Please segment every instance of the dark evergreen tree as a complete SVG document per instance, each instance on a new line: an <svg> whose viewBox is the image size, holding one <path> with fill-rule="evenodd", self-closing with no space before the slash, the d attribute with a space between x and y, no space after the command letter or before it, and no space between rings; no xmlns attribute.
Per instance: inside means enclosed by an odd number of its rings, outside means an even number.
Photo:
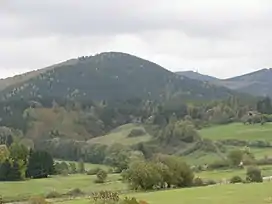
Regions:
<svg viewBox="0 0 272 204"><path fill-rule="evenodd" d="M43 151L36 151L32 152L31 150L31 155L30 155L28 164L27 169L27 177L34 178L45 178L49 176L47 175L52 175L54 172L54 167L53 169L54 164L52 156L47 152Z"/></svg>

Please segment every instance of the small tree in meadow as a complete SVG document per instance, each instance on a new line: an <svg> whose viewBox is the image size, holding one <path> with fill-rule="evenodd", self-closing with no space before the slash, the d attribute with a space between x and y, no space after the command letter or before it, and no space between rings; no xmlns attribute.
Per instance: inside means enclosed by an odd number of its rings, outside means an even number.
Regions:
<svg viewBox="0 0 272 204"><path fill-rule="evenodd" d="M105 183L105 182L107 178L107 176L108 176L106 171L101 169L101 170L97 172L96 177L97 175L96 183Z"/></svg>
<svg viewBox="0 0 272 204"><path fill-rule="evenodd" d="M80 161L78 163L78 173L85 173L85 165L83 160L81 158Z"/></svg>
<svg viewBox="0 0 272 204"><path fill-rule="evenodd" d="M261 175L261 170L259 168L255 167L248 167L246 175L246 180L249 182L263 182L262 173Z"/></svg>

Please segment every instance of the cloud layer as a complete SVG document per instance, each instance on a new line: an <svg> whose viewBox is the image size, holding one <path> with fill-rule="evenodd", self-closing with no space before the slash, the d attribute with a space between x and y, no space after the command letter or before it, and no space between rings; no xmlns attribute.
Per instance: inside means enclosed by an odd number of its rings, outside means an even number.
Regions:
<svg viewBox="0 0 272 204"><path fill-rule="evenodd" d="M12 0L3 0L0 4L0 77L4 77L43 67L72 58L84 55L91 55L105 51L118 51L127 52L153 61L173 71L190 70L197 70L202 73L224 78L263 68L272 67L271 57L272 53L272 2L268 0L230 0L226 1L200 0L136 0L102 0L98 1L82 0L49 0L45 1L27 0L22 1Z"/></svg>

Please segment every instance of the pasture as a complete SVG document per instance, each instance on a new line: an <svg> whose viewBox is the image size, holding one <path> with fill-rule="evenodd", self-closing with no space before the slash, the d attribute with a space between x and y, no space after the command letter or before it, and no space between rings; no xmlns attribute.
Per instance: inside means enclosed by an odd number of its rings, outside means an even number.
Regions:
<svg viewBox="0 0 272 204"><path fill-rule="evenodd" d="M53 176L49 178L41 179L33 179L24 181L12 182L0 182L0 195L6 200L22 199L27 198L32 196L36 196L40 195L45 196L49 193L54 191L63 194L68 192L74 189L78 188L85 192L90 192L104 190L110 190L114 191L127 190L127 185L119 181L120 175L110 174L107 180L109 181L104 184L96 184L95 182L96 176L82 175L57 176Z"/></svg>
<svg viewBox="0 0 272 204"><path fill-rule="evenodd" d="M148 134L145 130L143 126L130 123L132 124L128 124L120 126L112 131L106 135L100 137L94 138L88 141L88 143L98 143L110 146L111 145L115 143L119 143L125 145L133 145L141 142L145 142L149 141L152 137L152 136ZM133 137L128 137L128 136L133 129L139 129L143 130L144 134L139 136Z"/></svg>
<svg viewBox="0 0 272 204"><path fill-rule="evenodd" d="M199 131L201 136L208 139L215 140L220 140L233 139L249 141L254 140L259 140L272 141L272 123L267 123L263 125L258 124L250 125L245 125L242 123L231 123L233 124L223 125L214 126L207 128L205 128Z"/></svg>
<svg viewBox="0 0 272 204"><path fill-rule="evenodd" d="M204 187L182 189L163 191L154 192L146 193L137 193L126 195L131 197L135 197L140 200L144 200L151 204L200 204L219 204L217 203L226 204L267 204L272 203L272 196L271 191L272 185L271 181L266 183L252 184L237 184L223 185L219 185ZM90 204L90 200L85 199L79 200L65 201L65 204Z"/></svg>

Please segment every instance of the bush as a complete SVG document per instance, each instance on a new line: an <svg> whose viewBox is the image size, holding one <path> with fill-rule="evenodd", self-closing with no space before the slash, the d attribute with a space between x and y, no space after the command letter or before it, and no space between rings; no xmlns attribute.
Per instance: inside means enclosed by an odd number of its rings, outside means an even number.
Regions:
<svg viewBox="0 0 272 204"><path fill-rule="evenodd" d="M241 177L239 176L234 176L230 179L230 183L234 183L232 184L237 183L242 183L243 181Z"/></svg>
<svg viewBox="0 0 272 204"><path fill-rule="evenodd" d="M44 197L33 197L32 199L31 197L28 203L31 204L49 204L49 201L48 203Z"/></svg>
<svg viewBox="0 0 272 204"><path fill-rule="evenodd" d="M118 193L110 191L99 191L101 192L96 192L92 194L92 197L91 197L94 202L95 203L112 204L119 203L120 200L119 195Z"/></svg>
<svg viewBox="0 0 272 204"><path fill-rule="evenodd" d="M229 168L230 165L228 161L226 160L219 160L215 161L212 163L208 165L208 169L212 170L215 169L225 169Z"/></svg>
<svg viewBox="0 0 272 204"><path fill-rule="evenodd" d="M96 175L99 171L103 170L101 168L97 167L98 168L91 169L87 171L87 175Z"/></svg>
<svg viewBox="0 0 272 204"><path fill-rule="evenodd" d="M84 195L85 193L78 188L76 188L66 193L67 196L78 197Z"/></svg>
<svg viewBox="0 0 272 204"><path fill-rule="evenodd" d="M101 171L97 172L96 177L97 175L97 179L94 181L97 183L104 183L106 181L107 177L107 172L104 170L99 170Z"/></svg>
<svg viewBox="0 0 272 204"><path fill-rule="evenodd" d="M137 137L145 135L147 133L142 129L132 129L130 133L129 132L128 137Z"/></svg>
<svg viewBox="0 0 272 204"><path fill-rule="evenodd" d="M195 186L204 186L204 183L202 179L198 177L194 179L193 184Z"/></svg>
<svg viewBox="0 0 272 204"><path fill-rule="evenodd" d="M58 198L62 197L62 194L59 193L55 191L53 191L49 192L46 196L46 198L50 198L48 199L53 198Z"/></svg>
<svg viewBox="0 0 272 204"><path fill-rule="evenodd" d="M207 186L210 185L215 185L216 183L217 182L211 179L207 179L209 180L205 180L203 183L203 185Z"/></svg>
<svg viewBox="0 0 272 204"><path fill-rule="evenodd" d="M229 162L230 160L231 165L236 166L238 166L242 160L243 158L244 153L240 150L234 150L230 152L229 152L228 156Z"/></svg>
<svg viewBox="0 0 272 204"><path fill-rule="evenodd" d="M249 182L263 182L263 179L261 174L261 170L259 168L255 167L248 167L247 170L246 176L246 180Z"/></svg>

